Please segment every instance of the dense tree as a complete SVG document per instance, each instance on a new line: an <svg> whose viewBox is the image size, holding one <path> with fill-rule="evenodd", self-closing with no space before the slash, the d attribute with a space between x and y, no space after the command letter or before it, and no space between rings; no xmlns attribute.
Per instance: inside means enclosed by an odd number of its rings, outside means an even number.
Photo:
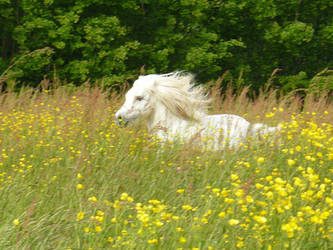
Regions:
<svg viewBox="0 0 333 250"><path fill-rule="evenodd" d="M120 1L98 0L65 1L61 0L0 0L0 72L4 72L11 64L16 63L6 73L26 84L35 85L45 76L51 77L55 72L61 78L78 84L88 79L98 79L103 78L108 85L133 78L138 72L141 66L145 65L147 72L166 72L179 69L189 70L196 73L202 82L217 78L227 69L235 78L241 73L244 80L242 84L251 84L256 88L262 85L276 68L281 69L274 84L281 85L286 91L299 87L308 87L311 78L317 73L327 67L333 67L333 2L329 0L312 1L308 0L224 0L124 0Z"/></svg>

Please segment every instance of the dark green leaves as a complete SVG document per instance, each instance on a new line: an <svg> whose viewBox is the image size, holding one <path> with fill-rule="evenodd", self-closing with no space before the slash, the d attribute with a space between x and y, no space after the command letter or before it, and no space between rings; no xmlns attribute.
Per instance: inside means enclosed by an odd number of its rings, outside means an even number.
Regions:
<svg viewBox="0 0 333 250"><path fill-rule="evenodd" d="M243 79L242 84L258 88L264 84L276 68L281 68L271 85L284 86L285 90L308 86L312 77L327 67L333 67L333 10L332 1L326 0L311 1L307 0L294 0L290 1L276 0L170 0L124 0L120 1L92 0L73 1L57 0L46 0L42 1L28 0L16 1L0 0L0 73L5 71L11 64L11 60L27 53L49 46L55 51L51 54L44 53L28 60L23 64L16 64L10 68L20 73L20 81L36 86L44 76L52 77L55 69L59 78L79 84L88 79L94 80L104 78L107 85L135 78L144 64L146 73L161 73L176 70L188 70L197 73L198 80L204 82L215 79L230 69L230 77L237 78L241 74Z"/></svg>

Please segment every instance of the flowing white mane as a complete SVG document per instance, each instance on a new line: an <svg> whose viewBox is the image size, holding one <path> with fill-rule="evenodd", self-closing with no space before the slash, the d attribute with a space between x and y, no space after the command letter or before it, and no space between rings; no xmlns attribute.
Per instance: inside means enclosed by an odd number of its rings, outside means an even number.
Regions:
<svg viewBox="0 0 333 250"><path fill-rule="evenodd" d="M171 72L173 73L157 75L157 74L142 76L141 75L140 79L148 78L152 78L155 83L153 87L152 92L155 96L157 100L163 104L170 112L179 117L185 120L194 120L198 121L202 119L206 115L207 111L210 101L205 93L204 89L200 86L194 86L194 77L191 73L177 72Z"/></svg>
<svg viewBox="0 0 333 250"><path fill-rule="evenodd" d="M142 119L146 119L149 132L153 133L163 140L177 140L197 142L205 147L211 148L216 150L224 148L227 144L230 148L238 148L240 144L246 142L247 137L254 137L259 138L265 134L273 134L279 131L280 127L270 127L264 124L260 123L251 124L246 120L240 116L229 114L207 115L207 111L210 101L203 88L194 84L194 77L191 73L175 72L167 74L153 74L139 77L134 83L132 88L127 92L125 102L117 112L115 116L118 123L124 125Z"/></svg>

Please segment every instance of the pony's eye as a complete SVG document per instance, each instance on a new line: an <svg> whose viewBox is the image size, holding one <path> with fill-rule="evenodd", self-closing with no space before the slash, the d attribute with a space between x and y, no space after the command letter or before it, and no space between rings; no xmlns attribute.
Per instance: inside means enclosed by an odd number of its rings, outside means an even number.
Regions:
<svg viewBox="0 0 333 250"><path fill-rule="evenodd" d="M144 98L140 96L139 96L137 97L136 98L137 101L142 101Z"/></svg>

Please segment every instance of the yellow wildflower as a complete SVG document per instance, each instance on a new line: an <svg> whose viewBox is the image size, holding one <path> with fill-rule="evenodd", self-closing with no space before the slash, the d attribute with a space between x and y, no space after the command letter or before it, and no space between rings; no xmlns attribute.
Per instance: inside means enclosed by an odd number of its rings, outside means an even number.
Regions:
<svg viewBox="0 0 333 250"><path fill-rule="evenodd" d="M180 243L186 243L186 241L187 241L185 237L180 237L179 240Z"/></svg>
<svg viewBox="0 0 333 250"><path fill-rule="evenodd" d="M259 157L257 160L258 163L263 163L265 160L265 158L263 157Z"/></svg>
<svg viewBox="0 0 333 250"><path fill-rule="evenodd" d="M188 205L184 205L181 207L185 210L187 210L187 211L192 209L192 206Z"/></svg>
<svg viewBox="0 0 333 250"><path fill-rule="evenodd" d="M95 231L97 232L101 232L102 231L102 227L98 225L98 226L95 227Z"/></svg>
<svg viewBox="0 0 333 250"><path fill-rule="evenodd" d="M247 195L246 197L246 201L249 203L252 203L254 200L252 196L251 195Z"/></svg>
<svg viewBox="0 0 333 250"><path fill-rule="evenodd" d="M148 244L158 244L158 239L150 239L149 241L148 239Z"/></svg>
<svg viewBox="0 0 333 250"><path fill-rule="evenodd" d="M13 220L13 224L16 226L19 226L20 223L18 219L14 219L16 220Z"/></svg>
<svg viewBox="0 0 333 250"><path fill-rule="evenodd" d="M289 166L291 166L295 165L296 161L295 163L295 160L291 159L287 159L289 160L287 161Z"/></svg>
<svg viewBox="0 0 333 250"><path fill-rule="evenodd" d="M263 224L264 223L268 222L267 221L266 217L262 216L254 216L253 219L258 222Z"/></svg>
<svg viewBox="0 0 333 250"><path fill-rule="evenodd" d="M122 193L120 199L120 200L124 201L128 199L127 198L130 196L126 193Z"/></svg>
<svg viewBox="0 0 333 250"><path fill-rule="evenodd" d="M77 219L78 221L83 219L84 217L84 212L79 212L77 215Z"/></svg>
<svg viewBox="0 0 333 250"><path fill-rule="evenodd" d="M184 189L179 189L178 188L177 193L182 194L184 191Z"/></svg>
<svg viewBox="0 0 333 250"><path fill-rule="evenodd" d="M235 245L239 248L240 248L244 246L244 242L242 241L238 241L237 245Z"/></svg>
<svg viewBox="0 0 333 250"><path fill-rule="evenodd" d="M231 179L234 181L240 178L239 177L239 176L235 174L231 174Z"/></svg>
<svg viewBox="0 0 333 250"><path fill-rule="evenodd" d="M223 211L218 214L218 215L220 218L224 218L226 216L226 212Z"/></svg>
<svg viewBox="0 0 333 250"><path fill-rule="evenodd" d="M98 201L96 197L94 196L90 197L89 196L88 201L90 201L96 203Z"/></svg>
<svg viewBox="0 0 333 250"><path fill-rule="evenodd" d="M230 226L231 224L231 226L239 224L239 220L235 219L230 219L228 222Z"/></svg>

